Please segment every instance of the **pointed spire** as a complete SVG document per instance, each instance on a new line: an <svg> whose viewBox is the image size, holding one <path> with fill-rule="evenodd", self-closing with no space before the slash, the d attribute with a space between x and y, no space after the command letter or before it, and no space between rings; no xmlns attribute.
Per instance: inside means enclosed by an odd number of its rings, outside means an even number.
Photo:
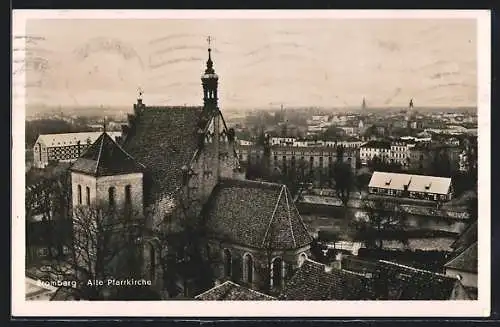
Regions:
<svg viewBox="0 0 500 327"><path fill-rule="evenodd" d="M413 108L413 97L410 101L409 106L409 108Z"/></svg>
<svg viewBox="0 0 500 327"><path fill-rule="evenodd" d="M211 56L211 50L212 52L211 45L212 38L209 36L207 37L208 47L208 59L206 63L207 68L206 66L205 74L214 74L215 72L213 68L213 62Z"/></svg>
<svg viewBox="0 0 500 327"><path fill-rule="evenodd" d="M203 93L204 95L203 99L205 108L209 111L216 109L217 111L217 98L218 100L217 91L218 77L213 68L213 62L211 56L211 45L212 39L210 36L207 38L208 44L208 58L205 71L201 78L203 87Z"/></svg>

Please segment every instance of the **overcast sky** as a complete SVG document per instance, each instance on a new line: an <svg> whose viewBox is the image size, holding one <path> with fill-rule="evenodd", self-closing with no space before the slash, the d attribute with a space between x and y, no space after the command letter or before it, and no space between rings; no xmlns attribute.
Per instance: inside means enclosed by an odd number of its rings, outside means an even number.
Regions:
<svg viewBox="0 0 500 327"><path fill-rule="evenodd" d="M412 97L416 106L475 106L477 89L476 36L476 20L425 20L421 19L407 20L359 20L163 20L54 20L30 20L27 25L27 34L45 38L27 45L28 58L38 58L44 65L27 65L28 102L40 102L52 105L130 105L135 101L138 87L144 88L144 101L151 105L200 105L202 96L200 79L207 57L207 35L213 36L213 57L215 70L220 76L220 107L235 108L294 106L359 106L365 96L368 106L406 106Z"/></svg>

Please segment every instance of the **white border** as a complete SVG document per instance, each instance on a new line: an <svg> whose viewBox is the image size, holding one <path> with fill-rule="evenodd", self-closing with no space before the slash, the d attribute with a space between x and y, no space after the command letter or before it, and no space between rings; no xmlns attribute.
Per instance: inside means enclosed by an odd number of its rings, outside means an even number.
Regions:
<svg viewBox="0 0 500 327"><path fill-rule="evenodd" d="M479 176L479 271L478 280L479 292L477 301L362 301L324 301L320 302L294 301L245 302L243 306L240 302L169 301L137 302L32 302L25 301L24 282L25 270L24 175L25 156L24 145L25 99L17 97L13 99L12 118L13 147L12 152L12 277L12 316L141 316L206 317L214 316L227 317L243 316L256 317L270 316L323 317L347 316L398 317L420 316L441 317L470 317L489 316L490 312L490 155L490 102L491 78L490 74L491 60L490 39L491 27L490 12L486 10L457 10L453 11L435 10L416 10L412 11L392 10L349 10L335 11L329 10L292 11L270 10L238 11L234 10L214 11L183 11L117 10L13 10L13 35L25 35L25 22L29 19L80 19L84 18L99 19L256 19L388 19L477 19L478 79ZM16 78L17 86L13 84L13 93L24 92L18 85L24 85L24 76L20 75Z"/></svg>

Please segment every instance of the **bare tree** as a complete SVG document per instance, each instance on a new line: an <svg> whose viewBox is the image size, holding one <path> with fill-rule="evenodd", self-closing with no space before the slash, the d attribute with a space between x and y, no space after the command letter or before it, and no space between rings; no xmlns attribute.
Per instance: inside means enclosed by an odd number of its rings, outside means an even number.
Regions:
<svg viewBox="0 0 500 327"><path fill-rule="evenodd" d="M190 196L187 186L179 193L172 212L161 215L161 218L155 223L154 234L162 244L169 244L163 250L160 257L160 263L163 274L163 283L169 297L176 297L178 294L178 285L182 284L183 294L184 297L189 297L191 293L197 294L213 286L213 274L211 270L211 260L207 249L205 224L200 214L202 206L200 201L196 197Z"/></svg>
<svg viewBox="0 0 500 327"><path fill-rule="evenodd" d="M61 235L58 235L55 229L58 221L71 218L69 212L70 208L71 196L69 192L69 176L66 174L62 174L49 178L47 177L41 178L38 182L27 187L25 194L26 219L28 224L32 221L35 215L40 215L45 231L43 237L48 249L49 257L54 257L60 255L62 251Z"/></svg>
<svg viewBox="0 0 500 327"><path fill-rule="evenodd" d="M68 255L54 262L51 268L52 277L75 282L65 289L73 298L85 300L122 299L131 299L129 295L133 294L133 299L141 299L149 289L143 285L123 285L118 286L111 281L138 280L146 278L142 266L142 238L145 232L144 218L140 213L119 211L105 206L81 206L74 208L72 217L73 233L72 243Z"/></svg>
<svg viewBox="0 0 500 327"><path fill-rule="evenodd" d="M364 242L366 247L372 248L383 249L383 240L396 240L406 244L407 241L405 229L406 225L406 215L402 208L395 202L379 199L365 200L362 210L352 223L355 230L355 239Z"/></svg>

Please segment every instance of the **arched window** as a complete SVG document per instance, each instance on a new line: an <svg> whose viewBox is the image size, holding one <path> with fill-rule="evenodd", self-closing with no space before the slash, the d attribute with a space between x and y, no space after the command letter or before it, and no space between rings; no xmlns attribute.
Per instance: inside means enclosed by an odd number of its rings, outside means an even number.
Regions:
<svg viewBox="0 0 500 327"><path fill-rule="evenodd" d="M299 257L298 263L299 267L301 267L303 263L307 260L307 255L305 253L301 253Z"/></svg>
<svg viewBox="0 0 500 327"><path fill-rule="evenodd" d="M251 284L252 284L253 280L253 259L251 255L250 254L246 254L244 257L244 279L246 283Z"/></svg>
<svg viewBox="0 0 500 327"><path fill-rule="evenodd" d="M227 277L231 277L232 271L232 262L231 253L228 249L224 249L224 276Z"/></svg>
<svg viewBox="0 0 500 327"><path fill-rule="evenodd" d="M130 206L132 203L131 186L132 185L129 185L125 186L125 204L126 206Z"/></svg>
<svg viewBox="0 0 500 327"><path fill-rule="evenodd" d="M81 185L78 185L77 189L78 191L78 204L80 204L81 206L82 202L82 189Z"/></svg>
<svg viewBox="0 0 500 327"><path fill-rule="evenodd" d="M271 266L271 284L272 288L281 288L282 284L283 277L282 266L282 259L278 257L274 259L273 260Z"/></svg>
<svg viewBox="0 0 500 327"><path fill-rule="evenodd" d="M86 204L89 205L90 205L90 188L88 187L86 187Z"/></svg>
<svg viewBox="0 0 500 327"><path fill-rule="evenodd" d="M115 206L115 187L110 187L108 190L108 196L109 206L110 208L114 208Z"/></svg>

